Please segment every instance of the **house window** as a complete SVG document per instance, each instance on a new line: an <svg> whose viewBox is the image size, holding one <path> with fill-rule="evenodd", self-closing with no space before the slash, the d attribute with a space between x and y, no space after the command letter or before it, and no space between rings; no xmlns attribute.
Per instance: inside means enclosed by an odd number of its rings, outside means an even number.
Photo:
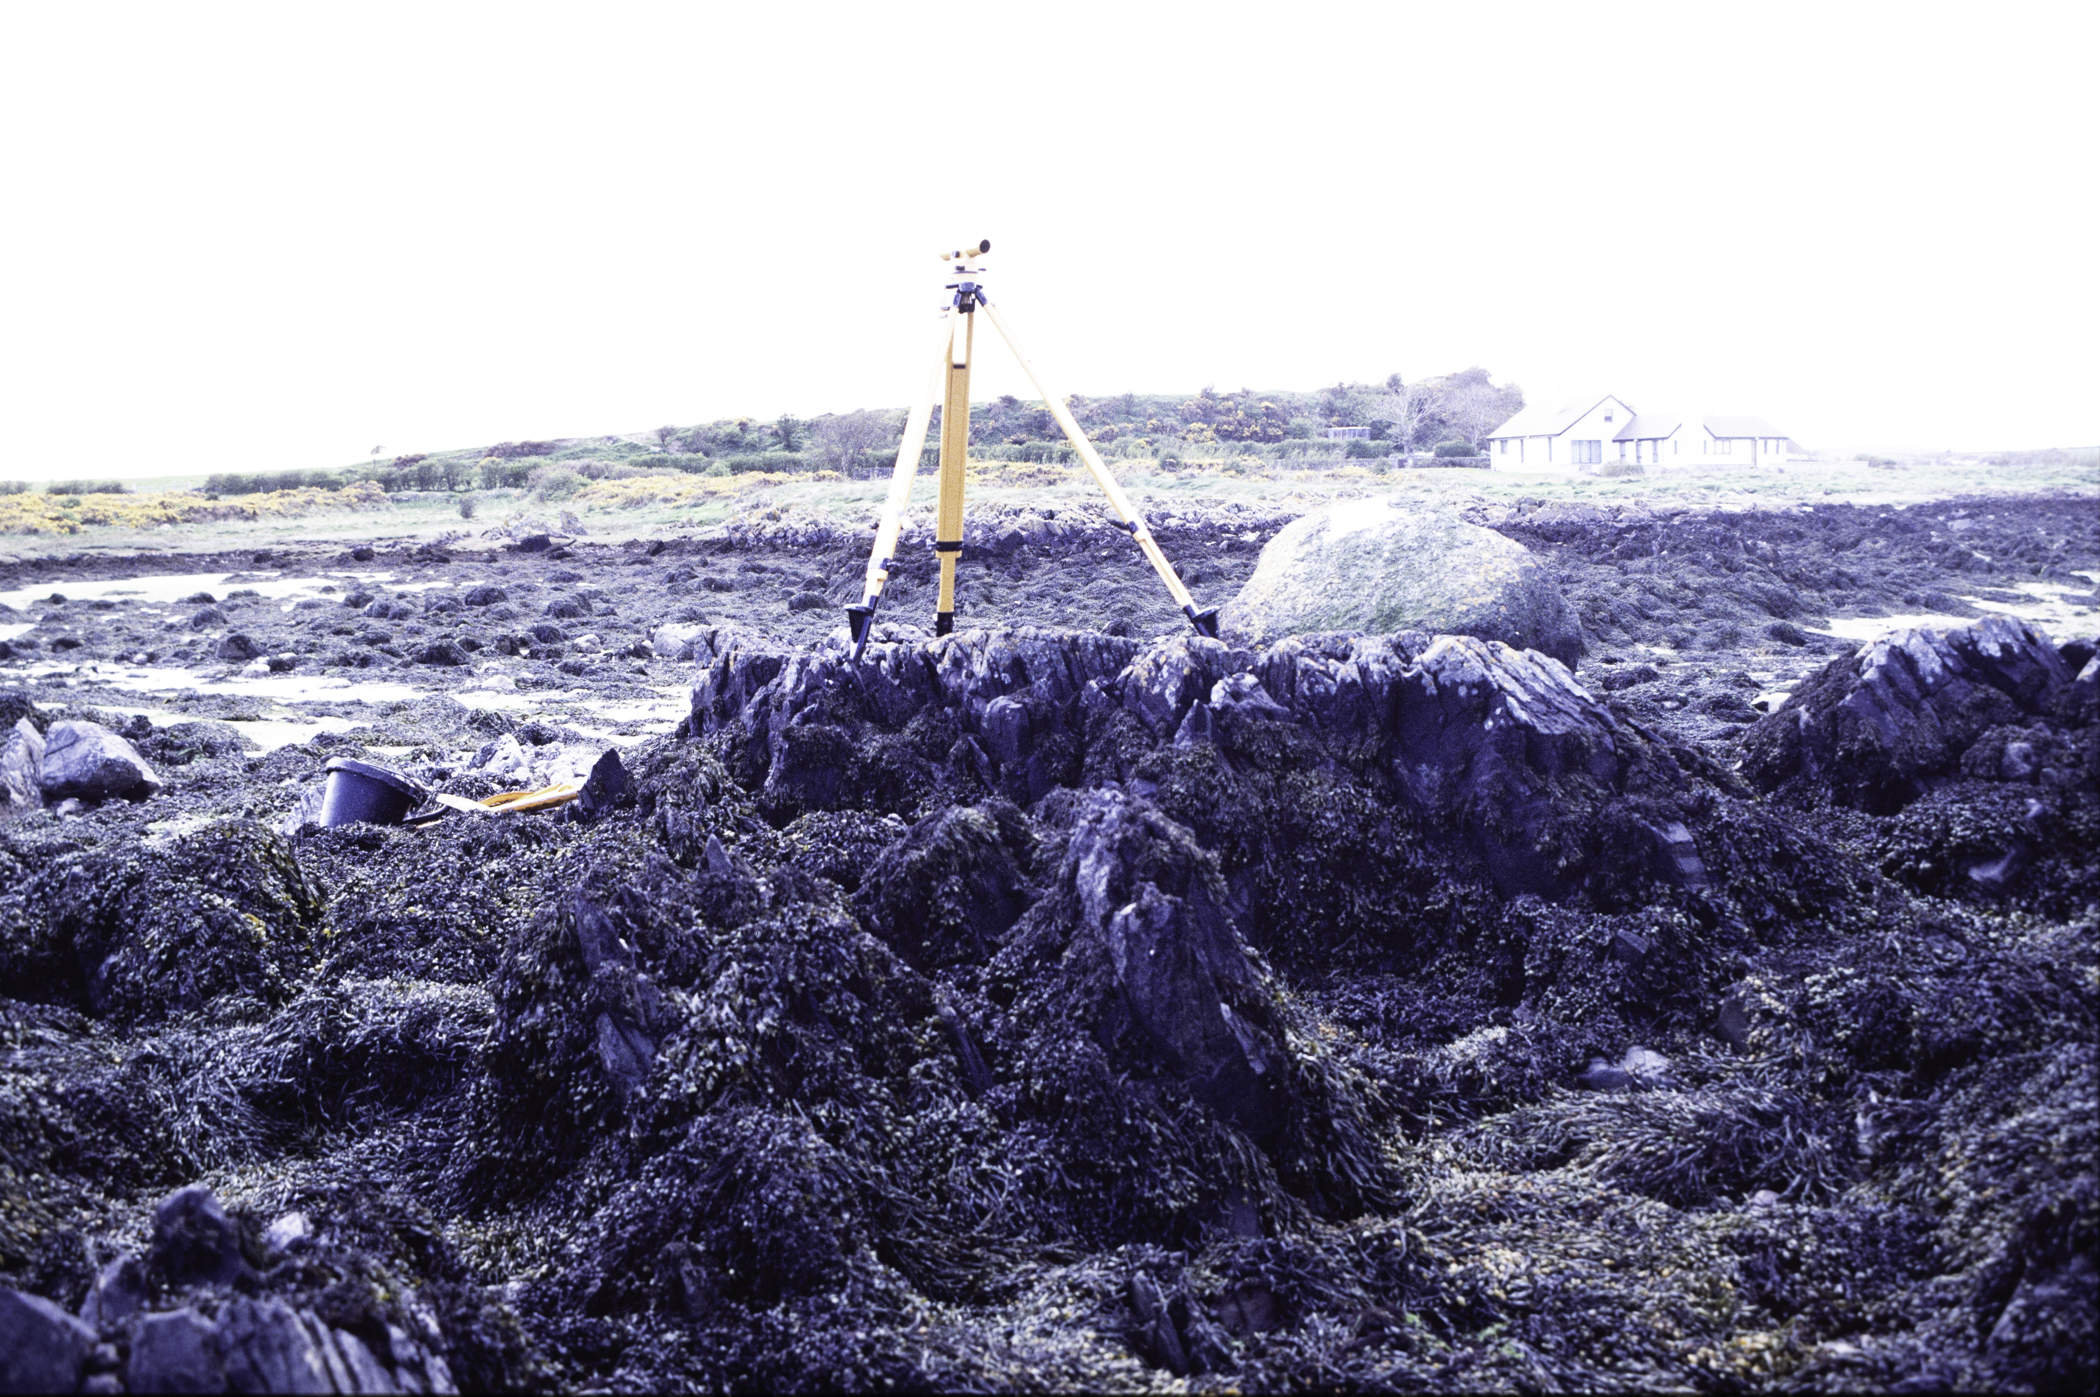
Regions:
<svg viewBox="0 0 2100 1397"><path fill-rule="evenodd" d="M1717 443L1717 454L1732 454L1732 439L1720 439Z"/></svg>
<svg viewBox="0 0 2100 1397"><path fill-rule="evenodd" d="M1675 439L1671 443L1673 455L1679 454L1679 443Z"/></svg>
<svg viewBox="0 0 2100 1397"><path fill-rule="evenodd" d="M1603 415L1603 422L1610 423L1614 421L1614 416L1612 411L1606 410Z"/></svg>
<svg viewBox="0 0 2100 1397"><path fill-rule="evenodd" d="M1602 439L1586 440L1577 439L1572 441L1572 463L1578 465L1602 463Z"/></svg>

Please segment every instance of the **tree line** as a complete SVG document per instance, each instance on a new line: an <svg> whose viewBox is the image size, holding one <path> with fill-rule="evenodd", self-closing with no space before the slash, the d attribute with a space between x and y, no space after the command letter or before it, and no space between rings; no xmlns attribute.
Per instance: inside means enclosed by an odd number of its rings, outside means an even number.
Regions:
<svg viewBox="0 0 2100 1397"><path fill-rule="evenodd" d="M1344 449L1361 456L1427 451L1460 443L1472 448L1524 406L1523 392L1514 384L1496 385L1487 369L1475 368L1407 383L1396 373L1376 383L1340 382L1312 392L1222 392L1207 386L1195 395L1072 396L1066 404L1093 441L1118 453L1176 456L1234 445L1257 451L1320 438L1332 427L1364 428L1366 435ZM520 488L549 461L609 461L710 473L770 469L833 469L849 476L887 468L900 443L905 411L864 409L804 419L785 414L771 421L739 416L691 426L660 426L644 442L618 437L503 442L464 451L405 454L341 469L212 474L203 491L218 497L304 488L336 489L368 479L390 492ZM1008 395L972 406L970 441L974 448L1009 459L1061 461L1071 457L1063 435L1046 405Z"/></svg>

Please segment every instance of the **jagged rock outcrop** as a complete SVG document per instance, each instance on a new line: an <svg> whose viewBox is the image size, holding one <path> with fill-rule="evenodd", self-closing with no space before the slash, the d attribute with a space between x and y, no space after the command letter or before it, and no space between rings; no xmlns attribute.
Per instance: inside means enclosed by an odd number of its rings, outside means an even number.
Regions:
<svg viewBox="0 0 2100 1397"><path fill-rule="evenodd" d="M1746 735L1743 775L1765 792L1784 791L1888 815L1960 775L2064 785L2074 779L2065 762L2049 762L2051 720L2077 716L2077 682L2047 636L2034 626L2004 616L1949 630L1899 629L1832 663ZM1981 741L1997 737L1990 761L1966 759ZM2038 728L2032 739L2019 729Z"/></svg>
<svg viewBox="0 0 2100 1397"><path fill-rule="evenodd" d="M1093 1030L1112 1052L1128 1034L1143 1046L1133 1066L1160 1065L1183 1082L1193 1096L1261 1142L1274 1141L1286 1119L1285 1055L1274 992L1263 984L1226 911L1224 883L1185 831L1116 791L1090 795L1074 830L1061 876L1076 904L1077 922L1068 956L1105 958L1117 993Z"/></svg>
<svg viewBox="0 0 2100 1397"><path fill-rule="evenodd" d="M1026 805L1106 761L1119 777L1129 777L1101 725L1119 714L1154 744L1243 743L1260 723L1283 723L1353 767L1436 828L1454 830L1480 855L1503 892L1562 893L1580 882L1598 846L1605 807L1617 806L1615 833L1630 834L1662 881L1698 887L1706 876L1679 804L1684 779L1670 759L1591 696L1561 663L1545 655L1469 636L1291 636L1259 654L1208 639L1180 634L1144 645L1118 638L1024 630L1005 633L970 631L937 640L872 645L857 668L838 645L790 656L741 639L723 648L694 692L693 726L739 737L746 773L778 809L912 808L901 796L933 789L943 771Z"/></svg>
<svg viewBox="0 0 2100 1397"><path fill-rule="evenodd" d="M1405 630L1468 635L1546 652L1572 667L1584 651L1580 628L1564 603L1553 570L1521 544L1439 506L1416 501L1400 505L1384 499L1346 502L1305 516L1286 526L1265 546L1253 576L1219 614L1224 634L1237 643L1261 647L1293 635L1345 631L1387 634Z"/></svg>

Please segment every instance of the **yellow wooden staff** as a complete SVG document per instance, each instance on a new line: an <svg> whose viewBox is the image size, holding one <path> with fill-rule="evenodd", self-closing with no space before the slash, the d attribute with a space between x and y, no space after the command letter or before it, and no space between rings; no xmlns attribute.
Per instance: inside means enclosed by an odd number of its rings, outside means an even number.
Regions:
<svg viewBox="0 0 2100 1397"><path fill-rule="evenodd" d="M988 239L973 247L940 254L953 265L952 296L939 325L936 370L926 392L908 417L867 570L863 602L847 608L855 661L859 659L870 636L929 427L936 397L942 406L938 501L934 546L940 566L935 633L943 636L953 630L956 567L962 551L965 470L969 433L969 384L976 313L981 308L1001 335L1142 552L1199 634L1217 636L1216 608L1199 609L1132 502L1113 476L1060 397L1049 390L982 287L983 259L991 247Z"/></svg>

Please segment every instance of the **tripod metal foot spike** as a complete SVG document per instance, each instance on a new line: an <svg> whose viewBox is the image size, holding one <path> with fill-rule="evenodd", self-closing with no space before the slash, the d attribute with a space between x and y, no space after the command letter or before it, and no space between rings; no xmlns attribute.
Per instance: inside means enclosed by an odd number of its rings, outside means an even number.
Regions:
<svg viewBox="0 0 2100 1397"><path fill-rule="evenodd" d="M1061 397L1051 393L978 281L990 243L985 239L973 247L940 255L953 264L950 303L944 310L938 337L940 355L933 382L908 418L868 567L863 602L846 608L854 661L858 662L873 631L874 624L937 397L942 412L935 542L938 570L935 634L948 635L954 630L956 571L962 552L965 473L969 438L969 383L976 314L981 308L1008 346L1122 522L1197 633L1214 639L1218 636L1217 608L1200 608L1164 554L1135 505L1114 478Z"/></svg>

